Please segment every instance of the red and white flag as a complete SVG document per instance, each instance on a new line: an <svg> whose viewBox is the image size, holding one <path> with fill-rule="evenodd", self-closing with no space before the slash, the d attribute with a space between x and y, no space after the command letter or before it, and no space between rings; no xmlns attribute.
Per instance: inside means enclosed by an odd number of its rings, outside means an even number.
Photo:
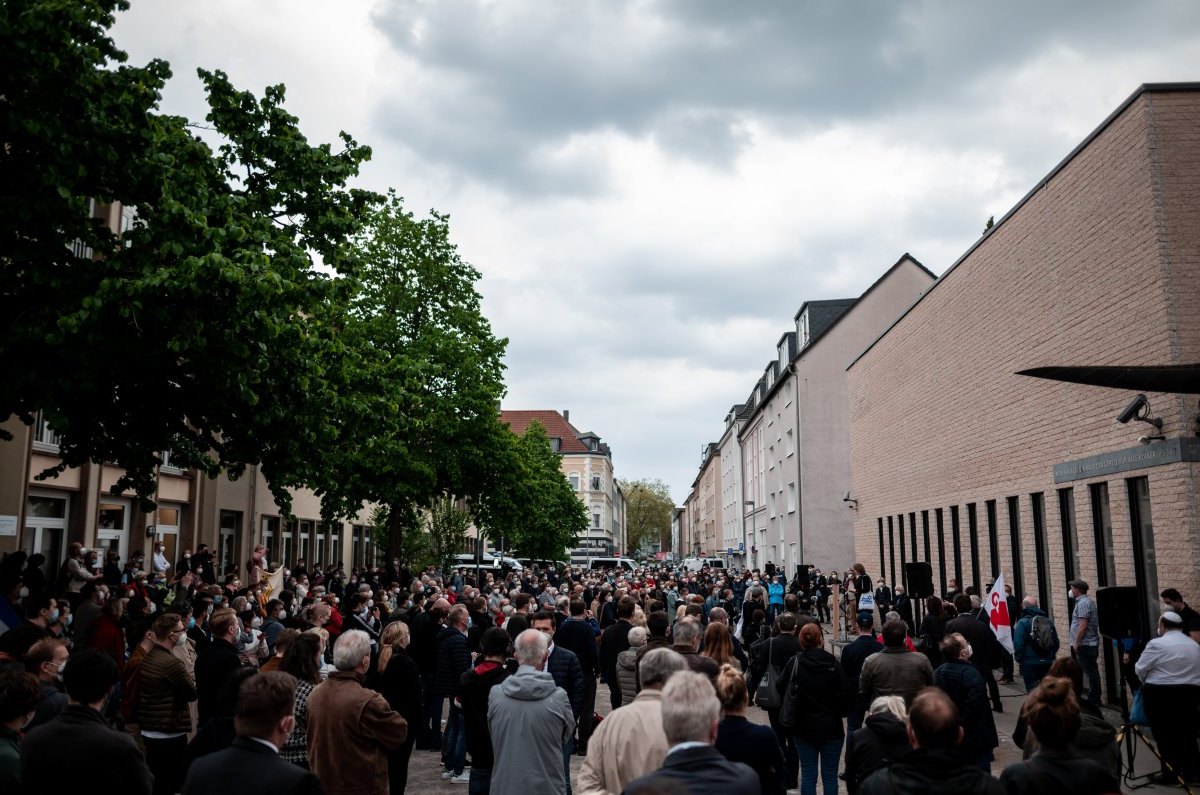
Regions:
<svg viewBox="0 0 1200 795"><path fill-rule="evenodd" d="M991 590L988 594L985 604L990 626L998 641L1011 655L1014 651L1011 624L1002 573L997 578Z"/></svg>

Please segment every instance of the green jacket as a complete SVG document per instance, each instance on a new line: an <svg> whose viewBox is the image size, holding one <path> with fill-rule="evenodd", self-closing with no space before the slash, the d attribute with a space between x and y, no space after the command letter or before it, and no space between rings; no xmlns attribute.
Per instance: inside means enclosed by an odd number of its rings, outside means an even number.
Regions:
<svg viewBox="0 0 1200 795"><path fill-rule="evenodd" d="M187 705L198 697L193 676L187 671L182 661L160 646L154 646L143 660L139 672L137 716L141 730L171 733L186 733L192 730L191 715Z"/></svg>

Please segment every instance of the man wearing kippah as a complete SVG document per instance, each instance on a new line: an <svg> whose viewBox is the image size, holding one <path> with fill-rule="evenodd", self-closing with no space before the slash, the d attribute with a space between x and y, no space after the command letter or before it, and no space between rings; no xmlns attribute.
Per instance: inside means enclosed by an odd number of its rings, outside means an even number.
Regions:
<svg viewBox="0 0 1200 795"><path fill-rule="evenodd" d="M1197 709L1200 705L1200 646L1184 633L1184 620L1177 612L1167 610L1162 613L1159 623L1159 636L1149 642L1135 666L1135 673L1142 679L1144 705L1154 737L1159 747L1162 770L1157 776L1152 776L1156 783L1169 786L1200 781L1200 751L1197 747Z"/></svg>

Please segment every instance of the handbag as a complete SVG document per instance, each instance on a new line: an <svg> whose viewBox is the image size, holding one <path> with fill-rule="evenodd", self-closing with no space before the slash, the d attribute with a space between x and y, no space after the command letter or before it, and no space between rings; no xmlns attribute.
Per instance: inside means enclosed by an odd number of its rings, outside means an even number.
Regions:
<svg viewBox="0 0 1200 795"><path fill-rule="evenodd" d="M1143 691L1139 688L1134 694L1129 714L1129 719L1132 724L1146 726L1150 725L1145 709L1143 701Z"/></svg>
<svg viewBox="0 0 1200 795"><path fill-rule="evenodd" d="M767 640L768 646L768 663L765 677L756 690L755 701L762 708L769 711L779 710L781 703L781 695L778 690L778 681L781 671L772 664L773 646L772 640Z"/></svg>

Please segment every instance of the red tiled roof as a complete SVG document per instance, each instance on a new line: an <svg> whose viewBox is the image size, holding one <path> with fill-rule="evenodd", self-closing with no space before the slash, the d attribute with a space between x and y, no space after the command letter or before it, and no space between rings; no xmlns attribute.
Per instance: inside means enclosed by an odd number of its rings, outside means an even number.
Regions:
<svg viewBox="0 0 1200 795"><path fill-rule="evenodd" d="M536 420L544 426L548 437L561 439L560 453L588 453L592 451L578 439L579 431L573 426L556 410L501 410L500 415L501 422L508 425L513 432L519 435L523 435L531 422Z"/></svg>

